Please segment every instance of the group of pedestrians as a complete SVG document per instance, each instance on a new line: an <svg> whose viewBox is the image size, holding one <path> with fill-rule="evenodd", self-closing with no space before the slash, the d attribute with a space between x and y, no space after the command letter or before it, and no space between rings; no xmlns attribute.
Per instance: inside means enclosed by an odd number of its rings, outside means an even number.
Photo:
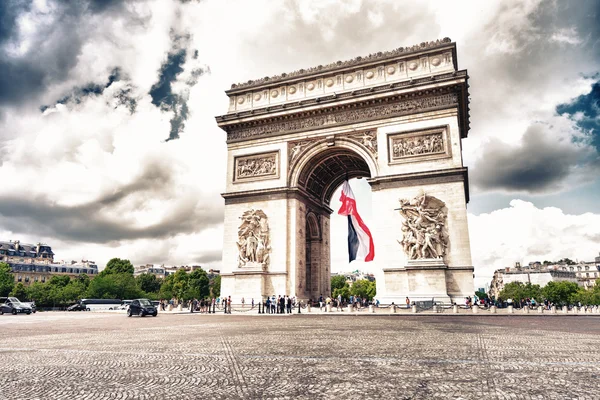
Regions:
<svg viewBox="0 0 600 400"><path fill-rule="evenodd" d="M277 314L292 313L292 309L296 306L296 298L286 295L284 296L280 295L276 298L274 294L272 297L268 297L264 305L265 307L265 311L270 314Z"/></svg>

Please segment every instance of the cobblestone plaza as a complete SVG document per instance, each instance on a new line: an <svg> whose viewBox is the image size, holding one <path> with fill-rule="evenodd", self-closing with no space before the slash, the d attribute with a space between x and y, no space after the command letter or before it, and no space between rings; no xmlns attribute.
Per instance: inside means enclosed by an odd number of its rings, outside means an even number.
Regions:
<svg viewBox="0 0 600 400"><path fill-rule="evenodd" d="M39 313L29 316L0 316L0 399L240 399L244 398L295 399L600 399L600 318L593 316L561 316L405 315L401 316L283 315L208 315L190 314L160 315L156 318L128 318L120 314L78 313Z"/></svg>

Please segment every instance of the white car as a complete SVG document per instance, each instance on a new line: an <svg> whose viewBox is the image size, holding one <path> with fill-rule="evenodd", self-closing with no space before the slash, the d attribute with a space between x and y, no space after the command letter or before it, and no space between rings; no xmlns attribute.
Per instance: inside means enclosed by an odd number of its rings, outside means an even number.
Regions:
<svg viewBox="0 0 600 400"><path fill-rule="evenodd" d="M131 305L132 300L124 300L121 305L116 309L120 310L123 310L127 311L129 309L130 303Z"/></svg>

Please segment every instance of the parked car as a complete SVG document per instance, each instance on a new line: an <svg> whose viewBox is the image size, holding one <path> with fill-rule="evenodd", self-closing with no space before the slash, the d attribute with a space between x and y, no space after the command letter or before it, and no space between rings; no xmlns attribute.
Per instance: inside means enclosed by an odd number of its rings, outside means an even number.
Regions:
<svg viewBox="0 0 600 400"><path fill-rule="evenodd" d="M13 297L9 297L7 298L0 298L0 299L5 299L0 306L0 315L3 315L5 313L10 313L14 315L21 313L32 314L32 308L25 304L20 302L17 298Z"/></svg>
<svg viewBox="0 0 600 400"><path fill-rule="evenodd" d="M121 310L128 310L130 305L132 302L132 300L123 300L122 304L116 309Z"/></svg>
<svg viewBox="0 0 600 400"><path fill-rule="evenodd" d="M155 306L151 303L149 299L135 299L131 303L127 312L128 317L131 317L133 315L137 315L143 317L147 315L151 315L155 317L157 316L157 310Z"/></svg>
<svg viewBox="0 0 600 400"><path fill-rule="evenodd" d="M85 304L77 303L72 305L67 308L67 311L89 311L89 307L88 309Z"/></svg>
<svg viewBox="0 0 600 400"><path fill-rule="evenodd" d="M36 313L37 309L35 303L36 302L22 302L22 304L29 306L32 310L33 313Z"/></svg>

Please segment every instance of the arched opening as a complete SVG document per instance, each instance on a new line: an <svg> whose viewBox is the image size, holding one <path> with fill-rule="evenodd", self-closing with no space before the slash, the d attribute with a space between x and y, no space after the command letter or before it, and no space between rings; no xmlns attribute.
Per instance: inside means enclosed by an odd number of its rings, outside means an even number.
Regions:
<svg viewBox="0 0 600 400"><path fill-rule="evenodd" d="M330 295L331 265L331 214L336 211L330 207L333 195L346 179L370 177L376 174L376 164L369 154L358 145L349 143L332 146L320 142L305 152L294 165L290 173L291 182L304 194L301 208L304 219L304 235L297 235L297 249L304 249L304 255L299 258L304 262L299 265L296 277L297 284L296 291L300 298L316 300L321 295L325 296ZM336 237L341 233L336 228Z"/></svg>

